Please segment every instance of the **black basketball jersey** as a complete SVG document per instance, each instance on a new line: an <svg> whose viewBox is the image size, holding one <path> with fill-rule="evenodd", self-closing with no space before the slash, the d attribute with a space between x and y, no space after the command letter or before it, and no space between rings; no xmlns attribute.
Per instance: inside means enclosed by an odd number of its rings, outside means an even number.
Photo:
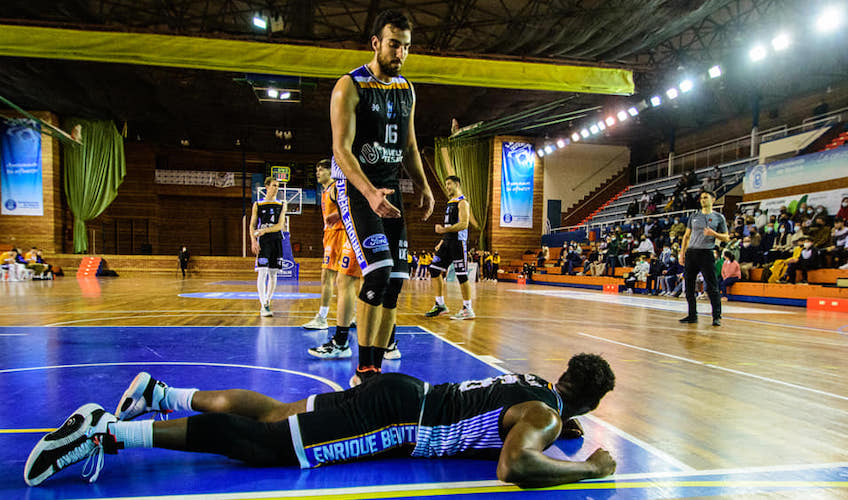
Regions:
<svg viewBox="0 0 848 500"><path fill-rule="evenodd" d="M460 201L465 200L465 196L461 195L448 201L445 214L444 225L449 226L459 223L459 205ZM448 240L452 240L467 241L467 228L457 232L449 232L443 234L443 239Z"/></svg>
<svg viewBox="0 0 848 500"><path fill-rule="evenodd" d="M352 79L357 89L359 100L356 110L356 132L352 148L352 152L359 162L365 175L375 187L389 187L396 188L398 184L398 175L407 141L409 128L409 121L414 101L414 92L408 81L402 76L397 76L386 82L378 80L365 65L347 74ZM332 173L337 180L345 177L334 160Z"/></svg>
<svg viewBox="0 0 848 500"><path fill-rule="evenodd" d="M504 413L512 406L527 401L540 401L562 414L563 402L551 383L531 374L507 374L486 379L436 385L426 396L415 448L411 454L416 457L457 456L481 458L497 458L506 436L502 434L501 425Z"/></svg>
<svg viewBox="0 0 848 500"><path fill-rule="evenodd" d="M279 221L281 216L283 216L282 212L283 206L282 202L265 200L257 202L257 209L258 225L255 229L270 227L276 225ZM261 236L259 241L261 243L278 239L282 239L282 231L279 232L267 233Z"/></svg>

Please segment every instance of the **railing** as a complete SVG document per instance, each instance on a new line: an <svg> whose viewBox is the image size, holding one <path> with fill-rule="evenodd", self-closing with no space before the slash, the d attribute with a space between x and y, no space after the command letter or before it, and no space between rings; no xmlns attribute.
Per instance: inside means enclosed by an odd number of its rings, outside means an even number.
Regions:
<svg viewBox="0 0 848 500"><path fill-rule="evenodd" d="M594 228L600 228L619 225L624 219L615 219L617 220L603 222L591 223L569 226L565 226L551 229L551 233L581 229L588 231ZM676 215L686 215L699 209L684 209L684 210L648 215L640 215L629 217L631 222L642 222L648 219L653 219L662 218L668 216L672 217ZM723 208L723 205L714 205L713 209L718 212Z"/></svg>
<svg viewBox="0 0 848 500"><path fill-rule="evenodd" d="M848 117L848 106L832 112L807 118L803 120L802 124L761 135L760 144L767 142L787 137L796 133L803 133L818 128L839 123Z"/></svg>
<svg viewBox="0 0 848 500"><path fill-rule="evenodd" d="M664 159L636 167L636 182L640 183L655 179L663 178L678 174L690 169L706 168L715 165L750 158L751 135L746 135L679 155L673 155L668 159Z"/></svg>
<svg viewBox="0 0 848 500"><path fill-rule="evenodd" d="M651 186L658 183L667 182L682 175L677 173L676 175L648 181L630 186L631 192L652 189ZM757 157L746 157L744 158L717 165L722 169L754 160ZM696 171L696 173L703 173L709 171L709 167ZM622 197L623 198L629 196L629 194ZM716 166L715 164L710 166Z"/></svg>

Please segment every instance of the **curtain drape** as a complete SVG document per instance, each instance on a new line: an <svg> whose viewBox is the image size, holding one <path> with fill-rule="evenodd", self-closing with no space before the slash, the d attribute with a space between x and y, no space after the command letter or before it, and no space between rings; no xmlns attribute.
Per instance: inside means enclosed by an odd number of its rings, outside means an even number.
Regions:
<svg viewBox="0 0 848 500"><path fill-rule="evenodd" d="M69 206L74 216L74 253L85 253L88 249L86 222L100 215L113 201L126 174L126 169L123 140L113 122L109 121L95 121L76 118L69 118L63 122L64 130L71 130L79 124L82 129L82 145L73 144L64 147L64 187Z"/></svg>
<svg viewBox="0 0 848 500"><path fill-rule="evenodd" d="M435 164L434 169L443 190L445 178L450 175L456 175L461 179L462 189L469 202L472 218L480 230L478 249L488 249L488 241L485 234L485 228L488 214L491 182L491 164L492 142L491 138L479 139L451 140L447 138L435 138Z"/></svg>

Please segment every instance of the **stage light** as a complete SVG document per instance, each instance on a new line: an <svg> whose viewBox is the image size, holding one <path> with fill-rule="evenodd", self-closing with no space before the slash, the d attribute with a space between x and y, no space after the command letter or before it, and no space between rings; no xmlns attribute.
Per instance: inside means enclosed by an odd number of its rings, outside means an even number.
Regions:
<svg viewBox="0 0 848 500"><path fill-rule="evenodd" d="M621 110L618 114L617 114L619 122L622 122L628 119L630 117L629 116L626 111Z"/></svg>
<svg viewBox="0 0 848 500"><path fill-rule="evenodd" d="M291 93L289 92L284 92L279 94L279 99L284 100L290 99L291 97Z"/></svg>
<svg viewBox="0 0 848 500"><path fill-rule="evenodd" d="M581 130L580 135L584 138L588 138L590 135L590 131L584 128L584 129Z"/></svg>
<svg viewBox="0 0 848 500"><path fill-rule="evenodd" d="M720 66L716 65L712 67L711 67L708 72L711 79L714 79L719 77L723 74L722 73Z"/></svg>
<svg viewBox="0 0 848 500"><path fill-rule="evenodd" d="M581 137L579 133L575 132L576 133L573 133L571 137L572 141L573 142L577 142L579 141Z"/></svg>
<svg viewBox="0 0 848 500"><path fill-rule="evenodd" d="M678 97L679 94L677 88L672 87L666 91L666 94L669 99L672 100Z"/></svg>
<svg viewBox="0 0 848 500"><path fill-rule="evenodd" d="M546 145L548 146L545 146L544 150L546 154L550 154L555 150L554 146L550 145Z"/></svg>
<svg viewBox="0 0 848 500"><path fill-rule="evenodd" d="M276 99L279 95L279 92L275 89L268 89L267 92L268 97Z"/></svg>
<svg viewBox="0 0 848 500"><path fill-rule="evenodd" d="M635 107L631 107L627 110L629 114L629 115L634 117L638 115L639 114L639 110Z"/></svg>
<svg viewBox="0 0 848 500"><path fill-rule="evenodd" d="M686 79L681 82L679 86L681 92L685 93L689 91L693 88L694 84L693 83L690 79Z"/></svg>
<svg viewBox="0 0 848 500"><path fill-rule="evenodd" d="M834 31L842 24L843 18L843 10L836 6L831 6L824 10L816 22L816 29L822 33L829 33Z"/></svg>
<svg viewBox="0 0 848 500"><path fill-rule="evenodd" d="M558 148L562 149L563 148L566 146L566 143L564 139L558 139L556 144Z"/></svg>
<svg viewBox="0 0 848 500"><path fill-rule="evenodd" d="M605 121L607 126L612 127L614 124L615 126L616 121L614 117L610 116L611 117L607 117Z"/></svg>
<svg viewBox="0 0 848 500"><path fill-rule="evenodd" d="M253 19L253 24L258 28L263 29L263 30L267 28L267 23L264 18L263 18L259 16L254 16Z"/></svg>
<svg viewBox="0 0 848 500"><path fill-rule="evenodd" d="M752 62L757 62L765 58L767 54L767 51L765 47L761 45L757 45L749 51L749 56Z"/></svg>
<svg viewBox="0 0 848 500"><path fill-rule="evenodd" d="M775 51L781 51L789 47L791 43L791 39L788 34L784 33L780 33L771 42L772 46Z"/></svg>
<svg viewBox="0 0 848 500"><path fill-rule="evenodd" d="M592 125L589 129L590 131L593 135L598 133L600 130L597 125Z"/></svg>
<svg viewBox="0 0 848 500"><path fill-rule="evenodd" d="M653 107L657 107L661 105L662 101L661 97L659 96L655 96L650 99L650 102Z"/></svg>
<svg viewBox="0 0 848 500"><path fill-rule="evenodd" d="M545 155L545 153L543 149L538 149L536 152L540 158L544 157Z"/></svg>
<svg viewBox="0 0 848 500"><path fill-rule="evenodd" d="M602 120L597 123L597 127L602 131L606 129L606 127L603 120Z"/></svg>

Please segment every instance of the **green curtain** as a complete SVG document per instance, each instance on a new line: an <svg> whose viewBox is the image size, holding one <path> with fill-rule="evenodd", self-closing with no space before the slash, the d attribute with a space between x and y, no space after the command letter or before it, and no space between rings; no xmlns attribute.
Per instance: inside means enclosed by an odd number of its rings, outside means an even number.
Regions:
<svg viewBox="0 0 848 500"><path fill-rule="evenodd" d="M82 129L82 145L72 144L64 147L64 187L69 206L74 216L74 253L85 253L88 249L86 222L95 218L103 212L115 198L126 173L126 169L123 140L113 122L109 121L93 121L76 118L70 118L63 121L64 130L71 130L79 124Z"/></svg>
<svg viewBox="0 0 848 500"><path fill-rule="evenodd" d="M480 234L478 245L479 249L488 249L488 242L485 232L489 206L491 179L491 161L492 143L491 139L467 139L451 140L447 138L435 138L435 171L441 186L444 186L445 177L454 174L461 179L463 192L467 196L473 218L479 226Z"/></svg>

